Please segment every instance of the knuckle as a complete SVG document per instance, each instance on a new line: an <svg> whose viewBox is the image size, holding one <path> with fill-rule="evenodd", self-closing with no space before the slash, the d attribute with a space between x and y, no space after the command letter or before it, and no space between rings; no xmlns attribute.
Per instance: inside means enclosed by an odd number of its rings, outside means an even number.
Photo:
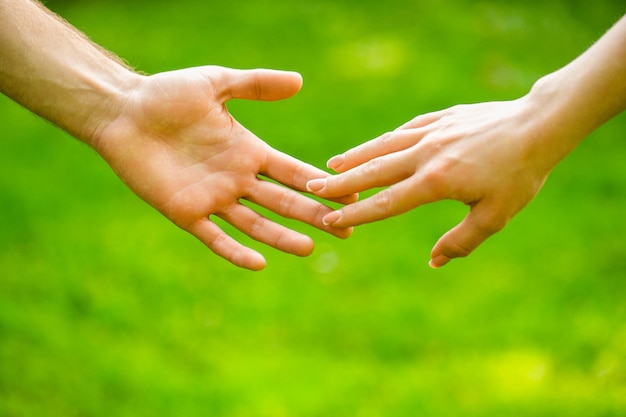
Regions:
<svg viewBox="0 0 626 417"><path fill-rule="evenodd" d="M226 259L233 264L238 266L242 266L245 265L245 249L242 247L238 247L224 255L225 259Z"/></svg>
<svg viewBox="0 0 626 417"><path fill-rule="evenodd" d="M439 199L442 198L447 198L449 193L449 183L447 169L443 165L439 165L425 171L422 178L423 182L433 196L434 197Z"/></svg>
<svg viewBox="0 0 626 417"><path fill-rule="evenodd" d="M420 122L429 116L429 113L423 113L425 114L421 114L413 118L410 122L413 123L418 123Z"/></svg>
<svg viewBox="0 0 626 417"><path fill-rule="evenodd" d="M444 169L440 166L433 168L429 169L425 172L424 177L425 182L434 186L442 186L447 182L446 178L446 173Z"/></svg>
<svg viewBox="0 0 626 417"><path fill-rule="evenodd" d="M214 252L217 253L222 253L222 249L224 248L227 241L227 237L223 234L219 234L213 238L208 244L209 249Z"/></svg>
<svg viewBox="0 0 626 417"><path fill-rule="evenodd" d="M293 193L289 192L285 192L281 198L279 204L279 212L286 216L291 216L291 214L295 205L295 201L298 194Z"/></svg>
<svg viewBox="0 0 626 417"><path fill-rule="evenodd" d="M363 172L366 176L377 176L381 173L383 166L383 162L381 158L376 158L372 160L371 160L364 165Z"/></svg>
<svg viewBox="0 0 626 417"><path fill-rule="evenodd" d="M261 235L264 228L266 224L267 219L261 216L258 216L253 222L250 226L248 235L253 238L257 238Z"/></svg>
<svg viewBox="0 0 626 417"><path fill-rule="evenodd" d="M295 184L301 184L305 183L308 178L307 171L307 167L304 165L300 164L293 170L292 177L292 182Z"/></svg>
<svg viewBox="0 0 626 417"><path fill-rule="evenodd" d="M288 231L287 229L281 229L277 234L272 241L269 242L270 246L282 250L288 247L290 242Z"/></svg>
<svg viewBox="0 0 626 417"><path fill-rule="evenodd" d="M372 201L374 210L380 213L384 213L388 212L392 210L394 206L394 200L393 195L389 188L378 193L372 197Z"/></svg>
<svg viewBox="0 0 626 417"><path fill-rule="evenodd" d="M468 106L465 104L456 104L447 109L447 110L444 114L444 118L447 119L453 118L456 115L465 111Z"/></svg>
<svg viewBox="0 0 626 417"><path fill-rule="evenodd" d="M405 125L407 128L413 128L420 127L426 125L430 121L432 117L432 113L425 113L415 117L411 120Z"/></svg>

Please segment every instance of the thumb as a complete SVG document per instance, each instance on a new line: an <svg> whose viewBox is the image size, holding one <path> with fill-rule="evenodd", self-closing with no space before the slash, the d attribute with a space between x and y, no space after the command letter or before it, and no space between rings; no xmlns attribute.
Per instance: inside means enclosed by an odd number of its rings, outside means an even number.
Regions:
<svg viewBox="0 0 626 417"><path fill-rule="evenodd" d="M495 213L483 202L478 202L470 211L470 212L462 222L442 236L435 245L431 252L431 260L428 264L433 268L438 268L446 264L452 259L467 256L489 237L503 228L506 224L506 218L496 212Z"/></svg>
<svg viewBox="0 0 626 417"><path fill-rule="evenodd" d="M302 78L300 74L296 72L263 69L241 70L226 68L221 68L221 74L215 80L215 86L218 98L223 102L227 101L234 98L239 99L260 100L269 101L285 99L294 95L301 89L302 83Z"/></svg>

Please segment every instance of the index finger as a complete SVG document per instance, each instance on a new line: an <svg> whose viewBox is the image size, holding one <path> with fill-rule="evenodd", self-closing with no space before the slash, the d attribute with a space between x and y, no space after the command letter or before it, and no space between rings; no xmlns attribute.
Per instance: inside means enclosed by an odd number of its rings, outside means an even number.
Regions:
<svg viewBox="0 0 626 417"><path fill-rule="evenodd" d="M270 148L265 166L262 169L261 174L295 190L302 192L307 191L306 185L309 180L329 177L330 174L320 169L277 150ZM358 194L354 193L350 193L346 195L334 196L328 200L344 204L354 203L358 198Z"/></svg>
<svg viewBox="0 0 626 417"><path fill-rule="evenodd" d="M361 165L375 158L404 150L418 143L427 133L427 129L398 129L387 133L376 138L366 142L330 159L327 163L327 167L341 173Z"/></svg>
<svg viewBox="0 0 626 417"><path fill-rule="evenodd" d="M346 238L351 235L352 230L348 228L336 228L323 224L322 218L326 215L334 210L319 202L301 194L291 189L266 181L259 180L253 192L244 198L267 209L283 217L297 220L303 222L340 238Z"/></svg>

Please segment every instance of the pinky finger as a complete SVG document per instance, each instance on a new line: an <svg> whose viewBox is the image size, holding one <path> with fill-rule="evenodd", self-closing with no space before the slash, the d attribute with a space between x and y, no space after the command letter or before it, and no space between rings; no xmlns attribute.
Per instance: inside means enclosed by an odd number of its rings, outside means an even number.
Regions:
<svg viewBox="0 0 626 417"><path fill-rule="evenodd" d="M255 271L261 270L265 268L266 262L263 256L259 253L241 244L229 236L223 231L212 221L207 218L198 221L189 228L188 231L206 245L211 251L239 267Z"/></svg>

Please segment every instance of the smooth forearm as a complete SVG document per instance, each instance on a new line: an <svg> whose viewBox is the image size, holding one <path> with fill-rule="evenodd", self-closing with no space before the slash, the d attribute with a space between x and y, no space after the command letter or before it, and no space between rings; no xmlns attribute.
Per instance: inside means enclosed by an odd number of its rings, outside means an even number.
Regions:
<svg viewBox="0 0 626 417"><path fill-rule="evenodd" d="M94 131L122 105L125 93L131 89L137 75L128 69L117 59L87 39L84 35L36 2L29 0L0 0L0 91L35 113L51 121L81 140L90 143Z"/></svg>
<svg viewBox="0 0 626 417"><path fill-rule="evenodd" d="M530 101L532 107L538 109L533 116L537 122L536 125L540 133L537 137L554 139L553 142L558 141L562 158L596 128L626 109L626 17L622 17L601 39L576 59L561 69L540 79L525 98Z"/></svg>

